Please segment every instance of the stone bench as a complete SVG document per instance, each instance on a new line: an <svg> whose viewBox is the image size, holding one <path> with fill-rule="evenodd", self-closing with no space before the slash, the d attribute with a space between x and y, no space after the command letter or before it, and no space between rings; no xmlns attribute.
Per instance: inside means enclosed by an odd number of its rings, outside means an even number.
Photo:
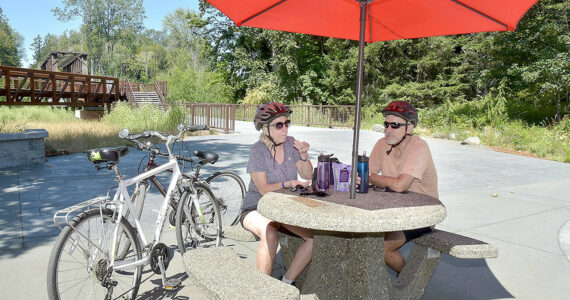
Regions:
<svg viewBox="0 0 570 300"><path fill-rule="evenodd" d="M251 232L247 230L239 223L237 225L233 225L226 228L224 228L222 236L225 238L228 238L234 240L248 242L252 242L259 241L259 238L257 237Z"/></svg>
<svg viewBox="0 0 570 300"><path fill-rule="evenodd" d="M248 264L237 255L231 248L225 247L211 247L209 248L199 248L185 253L183 259L187 274L194 280L207 290L212 299L315 299L314 295L305 296L301 297L299 290L293 286L284 283L260 272L254 267Z"/></svg>
<svg viewBox="0 0 570 300"><path fill-rule="evenodd" d="M304 241L303 239L297 236L284 233L278 232L281 251L285 265L289 267L295 255L297 250ZM249 231L245 229L239 222L237 225L230 226L224 230L223 234L224 238L229 238L237 241L252 242L259 241L259 238ZM301 291L307 271L310 267L310 263L298 276L295 282L297 287Z"/></svg>
<svg viewBox="0 0 570 300"><path fill-rule="evenodd" d="M435 229L433 232L425 235L413 240L414 243L428 247L433 250L448 254L457 258L471 259L484 258L494 258L498 256L498 250L496 246L471 238L457 234Z"/></svg>
<svg viewBox="0 0 570 300"><path fill-rule="evenodd" d="M413 240L414 245L410 254L406 260L406 264L400 275L390 290L390 295L392 299L420 299L422 296L438 264L442 252L457 258L469 259L493 258L498 256L498 251L497 247L478 240L457 234L435 229L432 233L430 233Z"/></svg>

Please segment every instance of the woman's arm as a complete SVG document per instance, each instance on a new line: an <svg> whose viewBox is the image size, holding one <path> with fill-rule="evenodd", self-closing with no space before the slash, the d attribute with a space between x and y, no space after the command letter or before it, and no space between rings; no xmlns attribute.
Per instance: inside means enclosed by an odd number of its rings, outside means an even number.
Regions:
<svg viewBox="0 0 570 300"><path fill-rule="evenodd" d="M308 151L310 149L310 145L306 142L299 141L294 139L294 147L299 151L300 160L296 163L296 167L297 171L302 178L308 180L312 180L312 175L313 167L311 161L307 158L309 158Z"/></svg>
<svg viewBox="0 0 570 300"><path fill-rule="evenodd" d="M266 193L281 190L283 187L287 188L291 188L297 185L301 184L305 186L309 183L308 182L304 183L297 180L292 180L281 182L270 184L267 183L267 176L265 172L252 172L250 174L253 181L258 190L261 195L265 195Z"/></svg>

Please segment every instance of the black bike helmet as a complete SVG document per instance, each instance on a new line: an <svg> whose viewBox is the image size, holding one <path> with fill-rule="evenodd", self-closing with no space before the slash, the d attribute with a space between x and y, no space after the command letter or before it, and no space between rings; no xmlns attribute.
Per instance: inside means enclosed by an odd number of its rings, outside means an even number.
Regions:
<svg viewBox="0 0 570 300"><path fill-rule="evenodd" d="M414 106L409 103L405 101L394 101L389 103L386 107L382 112L385 118L388 115L394 115L402 118L408 122L412 123L416 128L418 123L418 115L417 111Z"/></svg>
<svg viewBox="0 0 570 300"><path fill-rule="evenodd" d="M254 118L254 122L256 130L258 131L262 128L264 124L270 123L273 120L281 116L285 116L289 117L293 111L286 107L282 104L277 102L271 102L269 103L260 105L257 110L256 114Z"/></svg>

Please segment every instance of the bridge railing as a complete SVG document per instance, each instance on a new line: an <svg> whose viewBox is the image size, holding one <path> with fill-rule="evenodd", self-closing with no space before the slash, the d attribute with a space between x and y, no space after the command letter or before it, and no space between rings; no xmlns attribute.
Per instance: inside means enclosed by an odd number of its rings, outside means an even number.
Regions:
<svg viewBox="0 0 570 300"><path fill-rule="evenodd" d="M20 68L5 66L0 66L0 105L57 105L59 104L69 106L101 106L119 100L119 79L111 77L47 71L43 70Z"/></svg>

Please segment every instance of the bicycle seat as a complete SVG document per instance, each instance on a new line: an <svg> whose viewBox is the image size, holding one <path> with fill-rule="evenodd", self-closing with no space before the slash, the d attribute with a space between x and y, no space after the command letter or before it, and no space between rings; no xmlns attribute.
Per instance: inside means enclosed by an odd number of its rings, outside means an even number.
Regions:
<svg viewBox="0 0 570 300"><path fill-rule="evenodd" d="M128 154L129 150L127 146L122 146L118 147L99 148L93 149L87 151L88 160L95 164L101 163L110 162L118 163L120 158Z"/></svg>
<svg viewBox="0 0 570 300"><path fill-rule="evenodd" d="M209 163L213 164L218 160L219 156L218 154L211 152L205 151L201 151L195 150L197 151L193 151L193 155L201 159L199 164L204 165Z"/></svg>

